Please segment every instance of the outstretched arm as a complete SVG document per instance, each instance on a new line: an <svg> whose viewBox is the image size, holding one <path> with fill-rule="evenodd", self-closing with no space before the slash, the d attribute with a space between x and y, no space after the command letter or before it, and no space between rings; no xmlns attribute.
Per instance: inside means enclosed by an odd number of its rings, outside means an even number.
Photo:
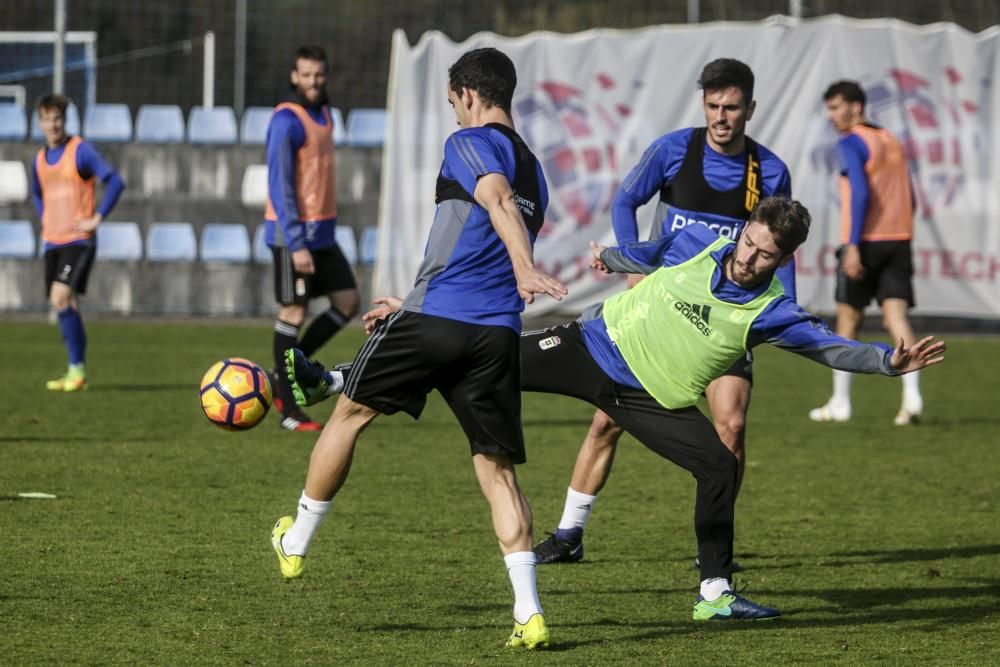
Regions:
<svg viewBox="0 0 1000 667"><path fill-rule="evenodd" d="M752 346L765 342L795 353L834 369L857 373L874 373L886 375L899 375L943 362L944 342L933 343L931 338L926 338L907 349L901 343L894 351L890 346L879 343L868 344L835 335L822 320L810 314L786 297L781 297L773 302L755 321L751 328L748 343Z"/></svg>

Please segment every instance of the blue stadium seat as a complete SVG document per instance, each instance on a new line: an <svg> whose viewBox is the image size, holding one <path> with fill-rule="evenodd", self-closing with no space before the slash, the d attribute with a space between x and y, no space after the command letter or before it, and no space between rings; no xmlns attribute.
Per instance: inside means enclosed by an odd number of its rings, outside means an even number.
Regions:
<svg viewBox="0 0 1000 667"><path fill-rule="evenodd" d="M184 139L184 119L180 107L173 105L142 105L139 110L136 119L135 137L137 142L160 143L182 143Z"/></svg>
<svg viewBox="0 0 1000 667"><path fill-rule="evenodd" d="M81 126L79 113L75 103L70 103L67 109L65 129L67 134L72 135L80 135L81 131ZM45 139L40 126L38 111L33 111L31 122L31 139L34 141L40 141Z"/></svg>
<svg viewBox="0 0 1000 667"><path fill-rule="evenodd" d="M188 141L193 144L234 144L237 140L237 126L235 114L231 107L223 106L208 108L196 106L191 109L188 121Z"/></svg>
<svg viewBox="0 0 1000 667"><path fill-rule="evenodd" d="M336 145L345 145L347 138L347 132L342 111L336 107L331 107L330 110L334 126L333 138Z"/></svg>
<svg viewBox="0 0 1000 667"><path fill-rule="evenodd" d="M353 265L357 263L357 247L355 235L353 230L350 226L338 224L335 230L335 234L336 240L349 264Z"/></svg>
<svg viewBox="0 0 1000 667"><path fill-rule="evenodd" d="M0 222L0 258L14 258L33 259L35 255L35 237L31 222L24 220L5 220Z"/></svg>
<svg viewBox="0 0 1000 667"><path fill-rule="evenodd" d="M241 120L240 138L241 143L259 145L265 143L267 129L273 110L271 107L250 107L244 110Z"/></svg>
<svg viewBox="0 0 1000 667"><path fill-rule="evenodd" d="M387 120L387 114L384 109L372 108L361 108L350 111L347 118L347 143L352 146L371 147L379 147L383 145L385 137Z"/></svg>
<svg viewBox="0 0 1000 667"><path fill-rule="evenodd" d="M102 222L97 229L97 258L101 260L132 261L142 260L142 240L139 226L133 222Z"/></svg>
<svg viewBox="0 0 1000 667"><path fill-rule="evenodd" d="M363 265L372 265L375 261L377 252L378 234L378 230L377 226L366 226L362 231L360 246L360 263Z"/></svg>
<svg viewBox="0 0 1000 667"><path fill-rule="evenodd" d="M19 203L27 200L29 192L28 187L28 179L25 164L19 161L0 161L0 204Z"/></svg>
<svg viewBox="0 0 1000 667"><path fill-rule="evenodd" d="M201 260L207 262L242 263L249 262L251 258L251 248L250 239L245 225L239 224L209 223L204 226L201 237Z"/></svg>
<svg viewBox="0 0 1000 667"><path fill-rule="evenodd" d="M84 117L83 136L89 140L100 142L129 142L132 138L132 120L129 108L126 104L93 104L88 107Z"/></svg>
<svg viewBox="0 0 1000 667"><path fill-rule="evenodd" d="M0 140L9 141L23 141L27 135L28 128L26 115L24 110L20 105L8 103L0 104Z"/></svg>
<svg viewBox="0 0 1000 667"><path fill-rule="evenodd" d="M192 226L188 223L163 222L151 224L148 231L146 246L146 257L151 261L195 261L197 257L197 243Z"/></svg>
<svg viewBox="0 0 1000 667"><path fill-rule="evenodd" d="M253 238L253 254L254 260L258 263L267 264L272 263L273 259L272 253L265 240L265 224L260 224L255 230Z"/></svg>

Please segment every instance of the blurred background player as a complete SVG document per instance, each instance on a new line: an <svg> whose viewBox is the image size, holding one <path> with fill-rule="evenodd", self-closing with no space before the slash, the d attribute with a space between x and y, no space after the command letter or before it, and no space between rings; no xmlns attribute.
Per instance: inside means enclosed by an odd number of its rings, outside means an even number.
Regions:
<svg viewBox="0 0 1000 667"><path fill-rule="evenodd" d="M836 330L842 337L856 339L866 306L875 298L881 307L884 326L896 341L903 340L908 347L915 339L908 317L908 309L914 305L912 282L912 240L915 203L904 150L899 140L888 131L867 121L864 116L866 96L858 82L842 80L831 84L824 94L828 117L835 130L842 135L836 147L840 164L841 228L838 271L835 298L837 305ZM851 418L850 373L834 370L833 375L833 395L825 405L810 411L809 416L814 422L845 421ZM919 387L919 372L902 376L903 389L902 404L894 420L895 425L915 423L923 412L923 402Z"/></svg>
<svg viewBox="0 0 1000 667"><path fill-rule="evenodd" d="M786 165L772 152L745 135L746 123L752 119L756 106L753 94L755 79L751 68L739 60L722 58L704 65L698 84L703 91L704 127L682 129L666 134L653 142L622 184L611 213L617 243L622 246L638 241L637 209L658 193L659 198L650 239L672 236L690 224L703 224L720 236L736 240L759 199L777 195L791 197L791 179ZM562 515L555 533L535 547L540 563L579 561L583 557L582 532L611 470L618 441L623 430L598 409L576 460ZM738 460L737 494L743 477L745 454L745 426L752 385L752 366L749 354L706 387L706 395L718 436ZM793 260L777 271L786 294L795 300L795 269ZM642 276L629 276L629 286L634 286Z"/></svg>
<svg viewBox="0 0 1000 667"><path fill-rule="evenodd" d="M514 128L510 112L517 75L512 61L497 49L485 48L466 52L448 70L447 96L461 128L447 139L436 187L437 207L416 282L399 311L380 325L357 354L352 375L313 451L296 517L281 517L271 533L283 577L300 578L309 545L332 500L347 479L358 436L381 413L405 412L418 419L430 391L438 389L468 438L474 470L491 511L495 531L514 592L514 629L507 646L531 649L548 644L549 636L536 590L531 509L517 481L515 465L526 461L521 415L519 334L524 303L542 292L561 299L566 287L534 267L532 245L543 223L549 195L540 164ZM288 355L295 381L313 365L297 349Z"/></svg>
<svg viewBox="0 0 1000 667"><path fill-rule="evenodd" d="M58 315L59 326L69 359L68 369L64 377L46 382L47 390L69 392L87 389L87 378L85 366L86 334L79 308L78 295L85 294L89 275L96 253L95 229L110 212L126 187L124 181L99 151L91 144L78 137L68 135L65 127L66 111L70 102L64 95L50 94L41 98L36 106L46 145L38 152L32 168L32 197L41 222L44 251L46 289L50 303ZM100 205L95 208L96 180L104 183L104 192Z"/></svg>
<svg viewBox="0 0 1000 667"><path fill-rule="evenodd" d="M275 274L275 294L279 309L274 328L273 344L276 369L283 368L285 351L295 346L311 355L339 331L358 312L359 296L353 272L335 238L336 219L334 130L325 87L328 63L324 50L318 46L302 46L297 50L290 76L292 91L290 98L276 106L267 130L268 198L265 213L265 238L272 250ZM318 431L322 426L308 417L295 403L283 373L277 372L272 375L275 392L274 402L281 415L281 428L294 431ZM309 299L320 296L329 297L329 308L315 318L300 337L300 329L305 321Z"/></svg>

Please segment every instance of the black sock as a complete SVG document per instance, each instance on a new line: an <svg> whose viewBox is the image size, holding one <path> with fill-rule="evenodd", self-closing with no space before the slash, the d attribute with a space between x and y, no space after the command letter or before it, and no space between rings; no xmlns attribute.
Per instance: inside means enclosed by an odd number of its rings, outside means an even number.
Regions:
<svg viewBox="0 0 1000 667"><path fill-rule="evenodd" d="M312 357L325 343L344 327L350 319L333 306L316 317L309 325L298 344L298 348L308 357Z"/></svg>
<svg viewBox="0 0 1000 667"><path fill-rule="evenodd" d="M275 384L275 393L281 400L286 414L296 406L285 371L285 351L296 347L299 327L279 319L275 321L273 343L275 366L275 377L271 379Z"/></svg>

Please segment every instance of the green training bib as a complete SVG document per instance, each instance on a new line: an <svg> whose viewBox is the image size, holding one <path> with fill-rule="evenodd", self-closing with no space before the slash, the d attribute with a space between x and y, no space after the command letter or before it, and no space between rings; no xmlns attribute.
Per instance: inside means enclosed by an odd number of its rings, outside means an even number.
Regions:
<svg viewBox="0 0 1000 667"><path fill-rule="evenodd" d="M618 294L605 301L603 312L609 335L620 351L630 369L645 389L665 408L678 409L695 404L707 385L726 371L747 352L746 342L751 324L772 301L785 293L780 281L774 276L766 291L746 304L734 304L717 299L711 292L712 277L717 264L710 254L734 242L720 238L689 260L676 266L660 268L631 289Z"/></svg>

